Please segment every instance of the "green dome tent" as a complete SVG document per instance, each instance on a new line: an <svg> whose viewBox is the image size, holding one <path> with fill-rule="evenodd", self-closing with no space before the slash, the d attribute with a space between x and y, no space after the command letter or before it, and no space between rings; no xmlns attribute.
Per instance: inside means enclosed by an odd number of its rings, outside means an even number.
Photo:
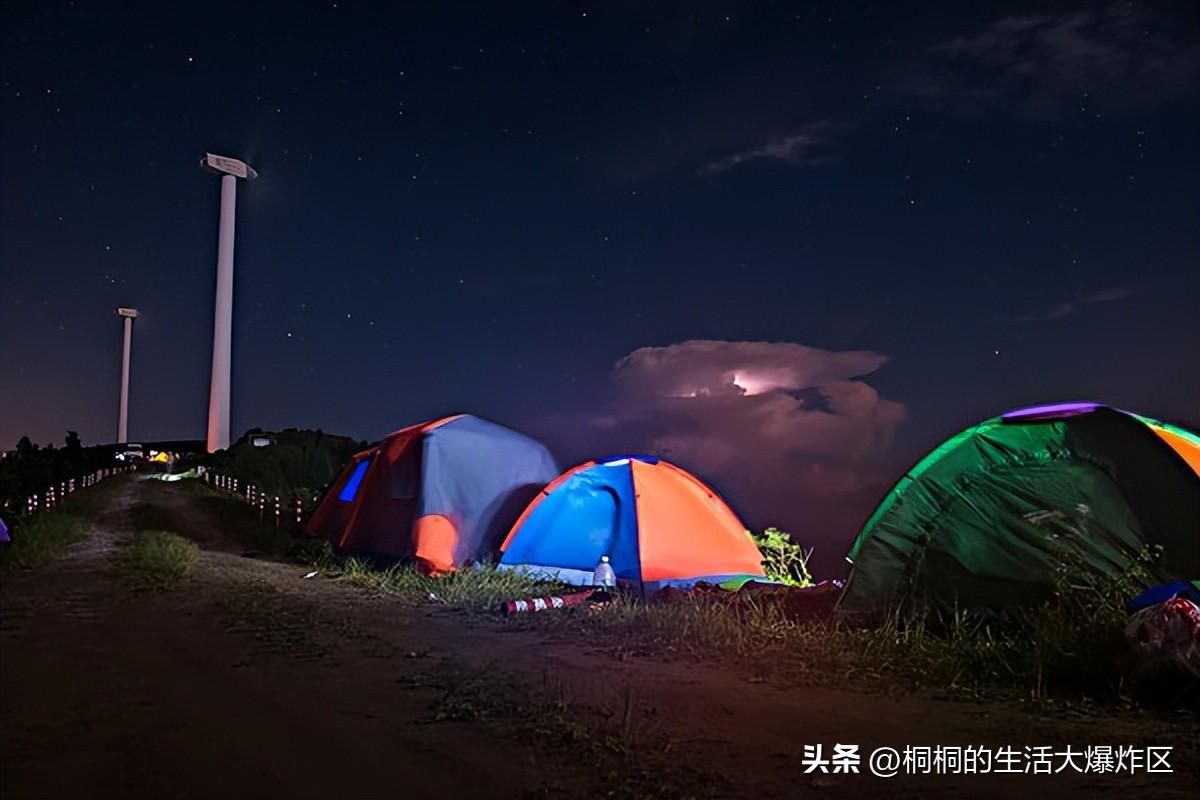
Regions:
<svg viewBox="0 0 1200 800"><path fill-rule="evenodd" d="M1184 429L1094 403L1070 403L1021 409L968 428L936 448L901 478L870 517L847 555L853 566L840 606L850 612L875 611L922 602L938 607L1003 607L1047 596L1059 565L1082 562L1097 572L1113 576L1130 568L1145 548L1161 547L1161 557L1151 565L1152 577L1162 581L1200 577L1200 436Z"/></svg>

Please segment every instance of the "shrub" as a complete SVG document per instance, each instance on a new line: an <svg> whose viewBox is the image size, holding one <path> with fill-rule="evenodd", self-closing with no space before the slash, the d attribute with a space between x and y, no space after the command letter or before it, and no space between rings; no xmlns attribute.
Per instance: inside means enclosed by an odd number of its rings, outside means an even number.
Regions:
<svg viewBox="0 0 1200 800"><path fill-rule="evenodd" d="M160 590L170 588L184 578L198 557L199 550L196 544L190 540L165 531L140 531L134 535L119 553L120 560L127 573L138 583L148 588Z"/></svg>
<svg viewBox="0 0 1200 800"><path fill-rule="evenodd" d="M28 569L59 556L68 546L85 538L87 531L87 521L85 517L63 510L42 512L17 519L13 524L10 534L11 542L0 546L0 569Z"/></svg>
<svg viewBox="0 0 1200 800"><path fill-rule="evenodd" d="M762 564L767 577L778 582L794 586L810 586L813 582L807 564L812 552L811 548L806 550L792 540L789 534L774 527L769 527L761 534L749 533L763 556Z"/></svg>

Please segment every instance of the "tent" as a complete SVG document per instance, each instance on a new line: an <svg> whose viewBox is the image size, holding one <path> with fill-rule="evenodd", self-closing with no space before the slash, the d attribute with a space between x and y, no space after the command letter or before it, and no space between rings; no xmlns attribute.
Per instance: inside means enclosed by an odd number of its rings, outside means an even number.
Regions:
<svg viewBox="0 0 1200 800"><path fill-rule="evenodd" d="M457 415L409 427L389 435L376 446L357 454L330 487L305 528L309 535L328 539L344 550L398 558L415 557L422 569L432 574L446 572L494 553L500 540L529 501L559 472L555 460L543 445L519 433L474 416Z"/></svg>
<svg viewBox="0 0 1200 800"><path fill-rule="evenodd" d="M1200 437L1185 429L1095 403L1065 403L1020 409L970 427L933 450L899 480L868 520L847 555L853 567L840 606L849 611L877 610L919 601L942 607L1000 607L1047 597L1060 566L1082 566L1102 575L1117 575L1131 568L1142 552L1160 546L1162 555L1150 566L1152 578L1163 581L1200 576Z"/></svg>
<svg viewBox="0 0 1200 800"><path fill-rule="evenodd" d="M4 523L3 519L0 519L0 543L7 543L11 541L6 524Z"/></svg>
<svg viewBox="0 0 1200 800"><path fill-rule="evenodd" d="M608 555L619 584L650 591L667 586L688 587L702 580L716 583L733 579L763 577L762 558L744 525L716 493L691 474L672 464L652 457L631 456L584 463L559 476L526 509L503 542L500 567L577 585L592 585L593 571L603 555Z"/></svg>

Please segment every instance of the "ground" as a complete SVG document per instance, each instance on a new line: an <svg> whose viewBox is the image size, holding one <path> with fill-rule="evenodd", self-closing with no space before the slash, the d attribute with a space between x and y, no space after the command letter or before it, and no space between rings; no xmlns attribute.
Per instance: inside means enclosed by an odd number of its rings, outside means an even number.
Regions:
<svg viewBox="0 0 1200 800"><path fill-rule="evenodd" d="M296 565L248 556L189 491L156 481L119 479L87 539L52 564L0 576L0 796L6 798L379 797L387 795L438 798L478 795L499 798L649 797L1010 797L1015 791L1066 797L1195 797L1196 733L1151 715L1099 711L1074 717L1038 715L1015 703L982 705L925 693L789 685L761 678L743 667L656 656L616 658L595 643L511 625L494 616L467 613L436 604L415 607ZM1165 775L940 775L883 779L870 774L805 774L801 759L805 745L857 744L864 753L878 746L951 745L1027 746L1174 745L1175 773ZM114 556L121 542L146 518L198 542L202 553L187 578L168 591L148 591L130 582Z"/></svg>

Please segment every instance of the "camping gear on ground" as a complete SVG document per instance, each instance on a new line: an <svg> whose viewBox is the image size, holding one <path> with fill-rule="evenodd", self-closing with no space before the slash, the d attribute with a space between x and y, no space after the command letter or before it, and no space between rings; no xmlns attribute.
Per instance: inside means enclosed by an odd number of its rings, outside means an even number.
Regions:
<svg viewBox="0 0 1200 800"><path fill-rule="evenodd" d="M6 524L4 523L3 519L0 519L0 543L6 543L11 541Z"/></svg>
<svg viewBox="0 0 1200 800"><path fill-rule="evenodd" d="M429 574L445 573L495 553L498 543L529 501L557 474L558 468L548 449L533 439L472 415L459 415L408 427L386 437L376 446L357 454L329 489L305 528L309 535L328 539L343 550L400 558L416 557L420 567Z"/></svg>
<svg viewBox="0 0 1200 800"><path fill-rule="evenodd" d="M616 587L616 578L610 563L610 558L606 555L601 557L601 561L597 566L594 572L594 585L608 589Z"/></svg>
<svg viewBox="0 0 1200 800"><path fill-rule="evenodd" d="M1181 667L1196 677L1200 679L1200 605L1183 597L1174 597L1166 601L1144 608L1133 615L1126 626L1125 633L1128 640L1139 653L1152 658L1167 660Z"/></svg>
<svg viewBox="0 0 1200 800"><path fill-rule="evenodd" d="M1151 587L1127 602L1126 607L1127 612L1132 613L1156 604L1161 603L1178 596L1184 597L1200 605L1200 579L1191 581L1177 581Z"/></svg>
<svg viewBox="0 0 1200 800"><path fill-rule="evenodd" d="M581 464L558 477L528 506L503 542L500 568L520 570L535 577L583 586L596 585L595 571L602 555L609 555L618 586L651 593L664 586L691 586L702 579L714 583L741 576L764 577L760 553L741 521L712 489L678 466L647 456L625 456Z"/></svg>
<svg viewBox="0 0 1200 800"><path fill-rule="evenodd" d="M504 611L507 616L522 613L529 613L578 605L582 604L594 599L599 599L597 595L604 595L603 599L608 600L606 593L589 590L580 592L536 598L527 598L510 601L504 604Z"/></svg>
<svg viewBox="0 0 1200 800"><path fill-rule="evenodd" d="M1017 410L967 429L936 448L902 477L867 521L848 554L853 567L840 607L850 612L877 611L921 601L939 607L1002 607L1048 597L1060 568L1081 568L1103 575L1117 575L1132 569L1143 550L1161 548L1161 556L1148 566L1152 580L1167 581L1200 575L1200 436L1185 429L1094 403L1068 403Z"/></svg>

